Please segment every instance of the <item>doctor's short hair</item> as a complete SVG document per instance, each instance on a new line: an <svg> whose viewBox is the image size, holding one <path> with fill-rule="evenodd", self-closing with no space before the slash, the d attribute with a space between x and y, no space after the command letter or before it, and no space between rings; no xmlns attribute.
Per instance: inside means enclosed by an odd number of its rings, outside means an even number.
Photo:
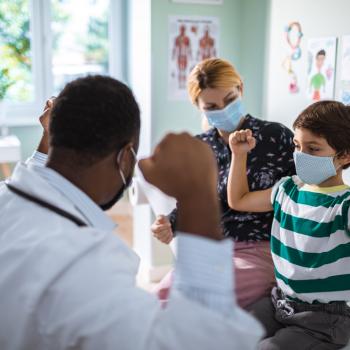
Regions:
<svg viewBox="0 0 350 350"><path fill-rule="evenodd" d="M337 155L341 156L346 154L350 154L350 106L347 106L340 102L329 100L324 100L312 104L302 111L293 124L293 129L302 128L306 129L318 136L325 138L328 144L336 151ZM350 164L343 165L343 169L349 168Z"/></svg>
<svg viewBox="0 0 350 350"><path fill-rule="evenodd" d="M50 145L54 149L61 149L74 154L81 165L90 165L95 161L119 150L129 142L134 141L138 142L140 127L140 111L132 92L126 85L119 81L106 76L96 75L77 79L67 84L55 100L53 105L49 127Z"/></svg>
<svg viewBox="0 0 350 350"><path fill-rule="evenodd" d="M193 104L197 104L200 93L207 88L215 88L230 89L237 86L243 93L243 81L233 65L228 61L218 58L209 58L198 63L191 71L188 78L187 87L189 95Z"/></svg>

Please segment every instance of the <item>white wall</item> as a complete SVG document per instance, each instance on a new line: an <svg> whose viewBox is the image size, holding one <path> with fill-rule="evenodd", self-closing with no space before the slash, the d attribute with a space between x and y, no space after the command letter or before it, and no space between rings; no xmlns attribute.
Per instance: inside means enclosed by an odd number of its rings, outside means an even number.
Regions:
<svg viewBox="0 0 350 350"><path fill-rule="evenodd" d="M128 71L129 81L141 109L141 130L139 151L138 154L140 157L147 156L151 153L151 142L152 138L151 129L151 28L151 0L133 0L129 2L129 45L130 55ZM141 205L134 207L133 215L133 247L141 259L141 269L147 280L152 280L151 276L155 263L155 241L151 234L150 228L153 221L153 216L149 205Z"/></svg>
<svg viewBox="0 0 350 350"><path fill-rule="evenodd" d="M265 114L267 119L281 122L290 127L297 116L306 106L310 104L306 96L307 82L307 43L309 38L333 36L338 37L335 92L335 98L339 90L340 76L341 70L340 61L342 49L341 42L341 36L350 34L349 16L350 10L350 0L345 0L271 0L270 15L270 25L268 38L267 77L265 92ZM284 29L291 21L296 21L300 22L304 35L301 42L302 55L300 60L293 62L293 67L298 76L300 91L298 94L290 94L288 90L289 78L287 73L282 66L282 63L287 54L287 48ZM350 184L350 171L346 172L345 179Z"/></svg>
<svg viewBox="0 0 350 350"><path fill-rule="evenodd" d="M249 112L258 117L262 117L261 110L263 75L267 14L270 0L225 0L221 6L176 3L169 0L124 0L128 2L129 18L129 48L128 72L129 82L140 104L142 115L141 142L138 155L148 155L157 142L169 131L175 132L185 130L194 133L200 132L200 119L198 110L188 101L169 101L167 95L167 82L166 75L168 63L167 59L168 47L168 20L170 15L190 15L213 16L218 17L220 21L220 55L234 63L243 77L245 84L245 95L244 99ZM172 260L172 255L169 248L151 237L150 226L153 218L148 205L134 207L134 247L140 256L143 267L148 270L150 275L156 275L159 268L170 264Z"/></svg>
<svg viewBox="0 0 350 350"><path fill-rule="evenodd" d="M267 65L267 82L265 94L266 110L266 115L268 119L282 122L291 127L293 121L300 112L310 103L306 98L307 76L307 43L309 38L313 38L331 36L335 36L341 39L342 35L350 34L349 16L350 10L350 0L292 0L271 0L271 7L269 35L268 45L269 45ZM302 56L300 60L292 62L298 75L301 91L297 94L290 94L288 91L288 84L289 80L287 72L282 68L282 62L287 53L284 29L291 21L297 21L301 24L304 35L301 42ZM338 88L340 73L341 40L338 40L338 55L336 74L336 93Z"/></svg>

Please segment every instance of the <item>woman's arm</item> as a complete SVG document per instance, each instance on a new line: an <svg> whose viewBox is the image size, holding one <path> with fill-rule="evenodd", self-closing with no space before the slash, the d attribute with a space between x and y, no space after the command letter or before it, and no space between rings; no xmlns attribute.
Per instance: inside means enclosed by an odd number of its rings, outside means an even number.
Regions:
<svg viewBox="0 0 350 350"><path fill-rule="evenodd" d="M246 171L247 165L247 153L256 146L256 141L252 134L251 130L240 130L242 131L237 131L230 135L229 140L229 144L232 154L232 158L228 180L227 189L228 203L231 208L238 211L262 212L271 211L272 209L271 200L270 202L272 188L270 188L265 190L250 192L249 189Z"/></svg>

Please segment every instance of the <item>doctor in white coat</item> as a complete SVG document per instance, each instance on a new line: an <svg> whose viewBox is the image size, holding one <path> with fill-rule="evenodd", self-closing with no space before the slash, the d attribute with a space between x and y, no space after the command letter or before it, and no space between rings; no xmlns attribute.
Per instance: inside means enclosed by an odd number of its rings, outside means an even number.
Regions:
<svg viewBox="0 0 350 350"><path fill-rule="evenodd" d="M131 91L123 84L111 78L97 76L78 79L68 84L53 103L50 120L50 151L48 156L37 151L27 163L18 164L10 180L0 185L0 350L83 349L95 350L110 349L202 349L254 349L263 332L260 324L238 307L233 296L232 241L223 239L219 226L219 208L215 189L217 173L214 158L207 145L187 134L169 135L158 145L152 157L140 161L139 165L146 179L166 193L176 198L179 204L178 229L178 253L174 285L168 304L162 309L156 297L136 287L135 282L139 259L113 232L115 224L102 212L115 203L129 184L136 161L135 157L138 147L140 124L139 110ZM46 132L40 150L45 149Z"/></svg>

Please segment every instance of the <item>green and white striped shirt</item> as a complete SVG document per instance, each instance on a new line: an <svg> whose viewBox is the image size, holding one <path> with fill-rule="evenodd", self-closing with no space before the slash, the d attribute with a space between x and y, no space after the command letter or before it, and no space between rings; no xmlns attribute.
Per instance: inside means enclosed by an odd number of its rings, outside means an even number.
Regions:
<svg viewBox="0 0 350 350"><path fill-rule="evenodd" d="M275 273L278 285L288 298L310 303L317 302L328 303L332 301L350 301L350 233L348 221L350 201L350 187L346 185L324 188L304 184L297 176L282 178L274 187L271 197L274 213L271 236L271 251L275 268Z"/></svg>

